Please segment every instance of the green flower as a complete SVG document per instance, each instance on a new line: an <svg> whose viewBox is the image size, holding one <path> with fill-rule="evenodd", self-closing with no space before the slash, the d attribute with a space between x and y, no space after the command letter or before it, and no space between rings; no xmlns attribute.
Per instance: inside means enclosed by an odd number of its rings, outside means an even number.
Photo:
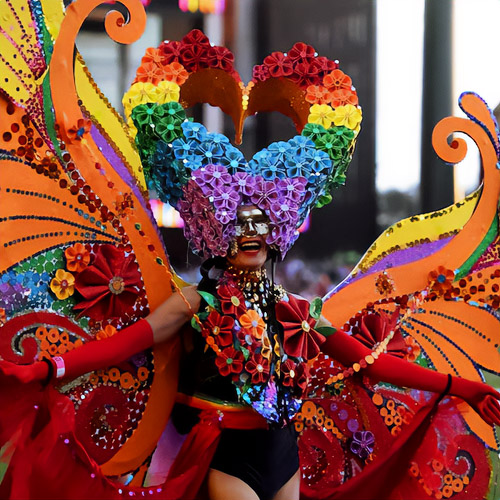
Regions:
<svg viewBox="0 0 500 500"><path fill-rule="evenodd" d="M310 139L317 145L317 141L327 133L327 131L322 125L313 123L309 123L305 125L302 131L302 135Z"/></svg>

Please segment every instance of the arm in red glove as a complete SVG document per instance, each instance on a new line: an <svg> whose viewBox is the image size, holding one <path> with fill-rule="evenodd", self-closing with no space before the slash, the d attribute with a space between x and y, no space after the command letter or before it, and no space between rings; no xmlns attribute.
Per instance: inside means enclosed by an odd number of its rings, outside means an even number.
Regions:
<svg viewBox="0 0 500 500"><path fill-rule="evenodd" d="M406 387L439 393L443 393L448 385L448 376L406 361L387 354L380 354L378 358L372 365L368 365L364 370L365 374L375 379L390 383L397 386ZM481 382L472 381L453 376L449 394L457 396L465 401L490 425L500 425L500 405L498 401L500 395L496 390ZM372 352L354 338L342 331L337 331L336 333L328 337L322 348L323 352L346 366L350 366L364 358Z"/></svg>
<svg viewBox="0 0 500 500"><path fill-rule="evenodd" d="M123 362L135 354L144 350L158 343L171 339L190 318L191 314L185 302L179 294L174 294L147 317L105 339L87 343L63 355L52 358L53 371L56 378L74 378L83 374ZM19 365L1 360L0 368L5 375L13 376L22 382L26 383L46 380L49 374L50 366L45 362L38 362L28 365ZM193 311L198 310L200 299L195 287L187 287L182 290Z"/></svg>

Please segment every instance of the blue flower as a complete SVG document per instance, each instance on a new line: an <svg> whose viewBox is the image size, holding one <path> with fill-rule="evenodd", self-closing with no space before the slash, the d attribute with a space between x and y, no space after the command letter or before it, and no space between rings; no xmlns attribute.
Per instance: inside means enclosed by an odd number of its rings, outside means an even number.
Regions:
<svg viewBox="0 0 500 500"><path fill-rule="evenodd" d="M315 144L308 138L303 136L298 135L288 141L289 145L296 151L296 154L301 155L311 148L315 148Z"/></svg>
<svg viewBox="0 0 500 500"><path fill-rule="evenodd" d="M270 155L278 161L284 164L285 159L291 148L291 146L288 142L280 141L271 144L267 149Z"/></svg>
<svg viewBox="0 0 500 500"><path fill-rule="evenodd" d="M208 133L206 128L201 124L197 122L186 121L181 124L184 136L188 139L193 139L199 142L205 140Z"/></svg>
<svg viewBox="0 0 500 500"><path fill-rule="evenodd" d="M195 149L199 143L193 139L182 138L178 138L172 143L172 147L173 153L176 159L181 161L190 158L195 155L194 154Z"/></svg>
<svg viewBox="0 0 500 500"><path fill-rule="evenodd" d="M225 146L225 152L221 160L222 165L227 166L229 173L235 173L238 171L244 171L246 166L246 162L244 157L240 150L229 144L225 145Z"/></svg>
<svg viewBox="0 0 500 500"><path fill-rule="evenodd" d="M222 158L224 151L221 145L213 142L211 137L207 137L207 140L199 144L195 149L194 154L200 157L202 164L213 164L217 163Z"/></svg>

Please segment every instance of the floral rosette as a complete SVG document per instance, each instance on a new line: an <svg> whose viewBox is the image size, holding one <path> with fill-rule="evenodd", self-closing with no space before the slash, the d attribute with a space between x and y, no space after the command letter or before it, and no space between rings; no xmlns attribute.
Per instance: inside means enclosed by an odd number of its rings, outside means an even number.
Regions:
<svg viewBox="0 0 500 500"><path fill-rule="evenodd" d="M331 190L345 183L345 173L351 159L362 116L356 92L349 77L338 68L338 63L317 55L313 48L303 43L296 43L287 54L275 52L265 58L263 64L254 68L252 81L245 87L233 66L234 55L224 47L211 46L207 37L198 30L193 30L180 41L165 41L157 48L148 48L132 85L124 97L123 103L129 126L134 131L146 178L161 200L177 208L185 222L185 233L194 251L205 257L216 255L224 256L235 233L236 211L240 204L256 205L269 217L270 227L267 243L277 249L283 258L298 236L298 229L312 208L321 207L332 200ZM268 82L286 83L293 87L294 97L289 97L290 102L301 102L302 119L295 122L300 134L287 141L276 142L255 154L249 162L224 134L211 133L201 124L187 118L184 109L196 102L210 102L230 114L235 122L257 112L251 100L253 91L258 96ZM217 94L233 92L241 100L236 111L226 101L219 105L209 99L224 99ZM209 96L199 97L210 84L207 73L215 70L214 79L226 82Z"/></svg>
<svg viewBox="0 0 500 500"><path fill-rule="evenodd" d="M220 374L225 377L230 377L237 390L239 398L251 405L268 419L276 419L278 415L272 415L276 408L276 404L269 404L269 399L277 397L277 387L283 387L290 412L296 411L299 407L297 403L305 394L309 378L309 366L320 354L320 346L330 332L317 325L321 311L319 298L311 306L308 301L287 294L276 304L276 316L283 328L283 337L281 341L277 338L271 338L264 312L258 304L247 299L231 278L225 278L218 287L216 296L200 291L207 304L206 309L200 313L201 327L193 321L193 325L203 336L207 345L215 354L215 363Z"/></svg>

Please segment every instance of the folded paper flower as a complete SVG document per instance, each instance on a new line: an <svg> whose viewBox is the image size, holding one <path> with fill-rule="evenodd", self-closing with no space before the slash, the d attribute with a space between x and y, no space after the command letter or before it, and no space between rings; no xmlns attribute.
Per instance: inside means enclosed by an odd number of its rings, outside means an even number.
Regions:
<svg viewBox="0 0 500 500"><path fill-rule="evenodd" d="M124 252L111 245L101 245L98 250L93 263L81 272L76 279L75 287L84 299L75 305L74 309L96 320L101 320L121 317L125 314L131 312L141 289L142 285L140 274L133 255L126 256Z"/></svg>
<svg viewBox="0 0 500 500"><path fill-rule="evenodd" d="M310 315L309 308L309 302L303 299L298 299L289 294L289 302L280 301L276 306L276 311L277 317L284 329L284 349L287 354L299 358L312 359L318 355L320 351L320 345L325 341L325 337L313 329L317 321Z"/></svg>

